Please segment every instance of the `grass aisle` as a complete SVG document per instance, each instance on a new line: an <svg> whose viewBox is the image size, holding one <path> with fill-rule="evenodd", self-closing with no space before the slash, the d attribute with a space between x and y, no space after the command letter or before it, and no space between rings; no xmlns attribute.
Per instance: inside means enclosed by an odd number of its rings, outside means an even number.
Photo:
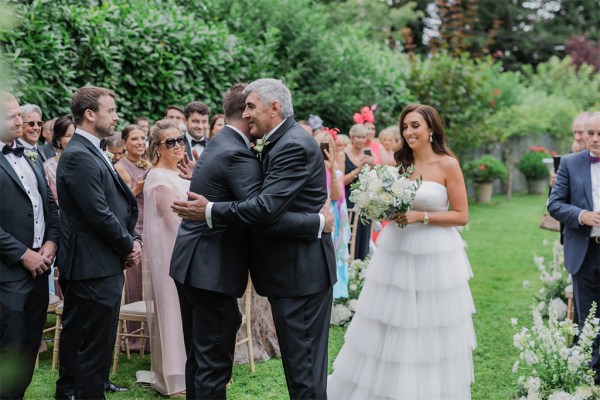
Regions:
<svg viewBox="0 0 600 400"><path fill-rule="evenodd" d="M510 323L510 317L519 317L519 322L527 325L531 324L530 309L533 304L533 296L539 288L538 272L532 260L533 254L551 256L551 244L558 234L537 228L545 205L546 197L518 195L510 202L506 202L503 197L496 197L493 205L470 204L470 224L463 234L468 244L468 252L475 276L471 281L471 287L477 310L474 321L478 342L478 348L475 353L475 383L472 390L474 400L507 400L516 397L516 377L510 370L518 354L512 345L513 330ZM288 399L282 366L280 359L256 364L257 373L251 376L246 365L235 365L233 377L234 383L228 392L228 398L232 400L269 399ZM136 370L150 369L150 356L141 360L135 354L130 361L121 355L118 373L111 378L118 384L129 386L132 390L128 392L108 395L108 399L154 399L165 398L152 390L134 387ZM26 399L46 399L53 398L57 372L50 370L51 351L41 355L41 367L35 374ZM330 364L337 354L343 342L344 328L332 327L330 334ZM523 280L530 280L531 286L527 289L523 288ZM546 238L549 243L547 247L541 244Z"/></svg>
<svg viewBox="0 0 600 400"><path fill-rule="evenodd" d="M492 205L470 204L470 224L463 235L468 245L468 253L474 272L474 277L470 283L477 310L474 320L478 343L478 347L474 355L475 369L475 383L472 388L472 396L474 400L500 399L511 399L516 397L516 376L512 372L513 363L518 359L518 353L512 343L513 329L510 323L511 316L518 318L520 324L531 325L530 309L534 302L533 297L540 287L539 274L533 261L534 254L551 258L553 241L559 234L538 228L547 197L543 196L514 196L512 201L507 202L501 197L495 199L498 203ZM523 280L528 280L532 283L527 290L523 286ZM543 245L544 239L548 239L548 246Z"/></svg>

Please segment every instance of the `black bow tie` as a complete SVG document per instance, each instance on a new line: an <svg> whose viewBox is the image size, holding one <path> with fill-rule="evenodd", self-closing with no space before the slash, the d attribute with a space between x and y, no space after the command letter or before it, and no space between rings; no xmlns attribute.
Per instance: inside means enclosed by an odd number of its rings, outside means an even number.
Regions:
<svg viewBox="0 0 600 400"><path fill-rule="evenodd" d="M199 146L205 147L205 140L204 138L199 140L192 139L191 141L191 145L192 147L196 145L201 145Z"/></svg>
<svg viewBox="0 0 600 400"><path fill-rule="evenodd" d="M105 139L101 139L100 142L100 148L102 151L106 151L107 144L107 140Z"/></svg>
<svg viewBox="0 0 600 400"><path fill-rule="evenodd" d="M2 153L5 155L11 154L11 153L17 157L22 157L24 152L25 147L17 147L13 148L7 145L3 145L5 146L2 149Z"/></svg>

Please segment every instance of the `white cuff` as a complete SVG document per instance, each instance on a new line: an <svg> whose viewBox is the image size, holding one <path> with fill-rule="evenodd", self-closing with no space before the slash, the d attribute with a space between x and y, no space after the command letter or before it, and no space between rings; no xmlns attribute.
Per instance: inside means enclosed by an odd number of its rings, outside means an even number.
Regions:
<svg viewBox="0 0 600 400"><path fill-rule="evenodd" d="M582 217L583 213L587 212L587 210L582 210L579 215L578 217L578 221L580 225L584 225L582 221Z"/></svg>
<svg viewBox="0 0 600 400"><path fill-rule="evenodd" d="M205 212L206 221L209 228L213 228L212 219L212 207L214 203L212 202L208 202Z"/></svg>
<svg viewBox="0 0 600 400"><path fill-rule="evenodd" d="M319 215L320 222L318 234L317 238L321 239L322 234L325 224L325 219L324 215L323 215L319 213L318 215Z"/></svg>

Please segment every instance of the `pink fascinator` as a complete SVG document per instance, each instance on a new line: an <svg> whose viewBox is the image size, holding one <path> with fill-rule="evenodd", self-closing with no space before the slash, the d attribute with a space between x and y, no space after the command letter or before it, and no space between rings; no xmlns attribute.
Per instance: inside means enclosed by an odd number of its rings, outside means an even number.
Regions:
<svg viewBox="0 0 600 400"><path fill-rule="evenodd" d="M337 142L337 136L340 131L338 128L329 128L325 127L322 129L333 137L334 142Z"/></svg>
<svg viewBox="0 0 600 400"><path fill-rule="evenodd" d="M358 124L363 124L367 122L373 123L376 121L375 120L373 112L377 107L374 103L371 107L365 106L361 108L360 113L355 113L353 117L355 123Z"/></svg>

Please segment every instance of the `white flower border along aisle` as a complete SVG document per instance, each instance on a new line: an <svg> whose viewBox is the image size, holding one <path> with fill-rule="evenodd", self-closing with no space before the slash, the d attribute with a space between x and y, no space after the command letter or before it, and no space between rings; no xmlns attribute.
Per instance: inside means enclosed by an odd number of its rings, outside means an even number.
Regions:
<svg viewBox="0 0 600 400"><path fill-rule="evenodd" d="M577 344L572 345L573 337L578 331L578 327L569 320L558 321L556 305L550 304L549 308L549 316L547 324L543 320L541 313L537 308L533 310L533 326L530 330L524 326L513 338L514 346L520 351L519 360L513 365L513 372L520 374L518 379L519 387L519 400L588 400L600 398L600 388L595 386L594 382L595 372L588 366L591 359L592 345L598 331L598 320L594 317L597 305L593 303L590 314L586 320ZM513 317L512 324L516 327L518 321Z"/></svg>
<svg viewBox="0 0 600 400"><path fill-rule="evenodd" d="M567 300L565 294L566 287L572 283L571 276L567 271L564 265L564 256L563 247L558 240L554 240L552 248L552 259L548 267L545 263L545 258L537 256L532 257L537 268L540 272L539 278L542 285L535 297L538 302L536 306L544 318L549 315L549 308L550 304L554 304L558 309L557 317L559 321L564 320L567 315ZM524 280L523 285L527 289L529 286L529 282ZM548 241L544 240L543 244L546 246Z"/></svg>
<svg viewBox="0 0 600 400"><path fill-rule="evenodd" d="M349 286L348 291L349 297L336 299L334 301L330 323L333 325L342 326L349 324L356 310L357 301L365 281L366 273L370 260L370 256L367 256L364 261L359 259L353 260L348 267L348 284Z"/></svg>

